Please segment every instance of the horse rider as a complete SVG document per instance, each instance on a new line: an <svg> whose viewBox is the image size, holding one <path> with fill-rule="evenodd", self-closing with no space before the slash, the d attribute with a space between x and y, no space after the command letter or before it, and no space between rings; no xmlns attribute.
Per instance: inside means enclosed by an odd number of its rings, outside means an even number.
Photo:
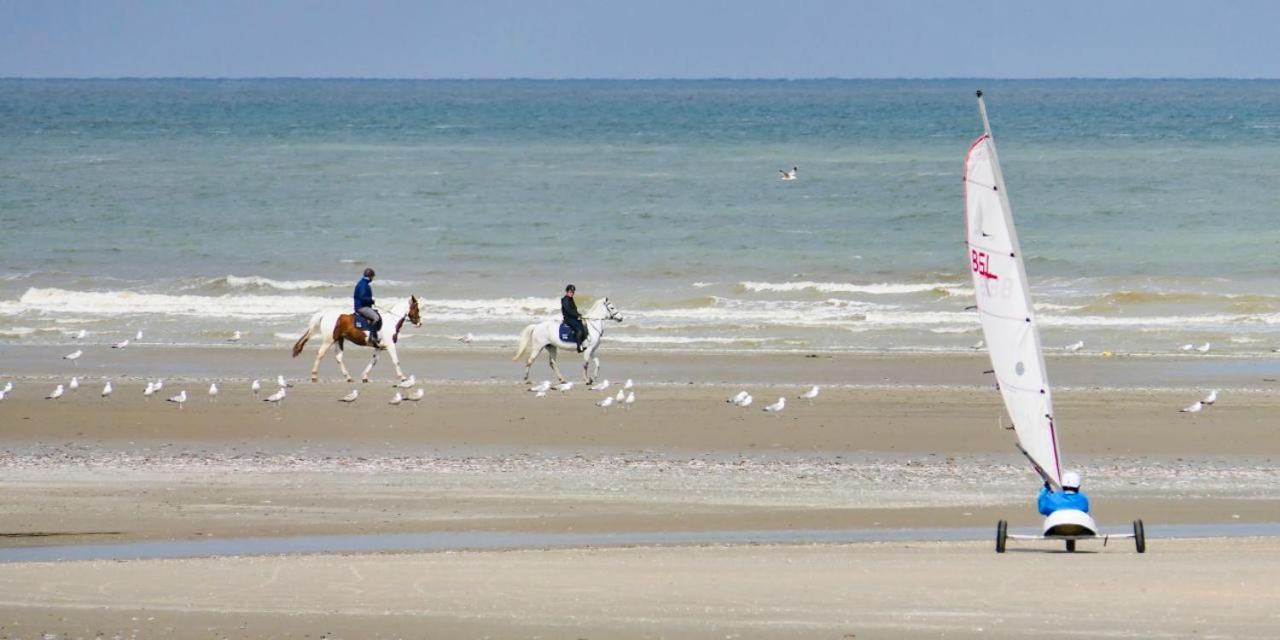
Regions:
<svg viewBox="0 0 1280 640"><path fill-rule="evenodd" d="M369 345L375 349L381 349L377 332L381 325L381 317L377 310L373 308L375 304L371 284L375 276L375 271L371 268L366 268L363 273L363 278L355 285L354 294L354 302L355 314L365 320L365 324L369 329Z"/></svg>
<svg viewBox="0 0 1280 640"><path fill-rule="evenodd" d="M563 322L573 328L578 353L584 352L583 343L587 337L585 328L582 322L582 318L576 306L574 299L576 288L574 284L568 284L565 290L565 294L561 301L561 307L563 318Z"/></svg>
<svg viewBox="0 0 1280 640"><path fill-rule="evenodd" d="M1037 502L1039 514L1047 516L1060 509L1073 509L1088 513L1090 509L1088 497L1080 491L1081 479L1080 474L1071 470L1062 475L1062 491L1056 492L1052 490L1047 482L1040 492Z"/></svg>

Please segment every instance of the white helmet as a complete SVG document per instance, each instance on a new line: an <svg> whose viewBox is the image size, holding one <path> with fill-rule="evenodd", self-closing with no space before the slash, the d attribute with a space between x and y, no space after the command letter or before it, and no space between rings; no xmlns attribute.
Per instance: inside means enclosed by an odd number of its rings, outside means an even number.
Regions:
<svg viewBox="0 0 1280 640"><path fill-rule="evenodd" d="M1063 474L1061 480L1061 485L1064 490L1073 490L1078 491L1081 484L1081 478L1078 472L1072 471L1068 471Z"/></svg>

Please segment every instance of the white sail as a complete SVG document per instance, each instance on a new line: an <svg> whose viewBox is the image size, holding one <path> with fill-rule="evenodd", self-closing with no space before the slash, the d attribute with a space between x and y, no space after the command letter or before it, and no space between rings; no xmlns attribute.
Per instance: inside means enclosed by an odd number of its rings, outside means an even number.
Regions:
<svg viewBox="0 0 1280 640"><path fill-rule="evenodd" d="M974 283L978 311L997 383L1021 447L1031 460L1055 486L1060 484L1061 472L1059 449L1053 420L1052 399L1021 251L1012 220L1012 213L980 92L978 97L985 133L972 143L966 158L964 179L965 193L967 258Z"/></svg>

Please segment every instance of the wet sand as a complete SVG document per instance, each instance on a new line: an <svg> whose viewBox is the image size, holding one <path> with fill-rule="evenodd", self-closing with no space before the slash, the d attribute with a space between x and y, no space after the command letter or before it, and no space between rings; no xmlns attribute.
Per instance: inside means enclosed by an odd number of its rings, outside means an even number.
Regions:
<svg viewBox="0 0 1280 640"><path fill-rule="evenodd" d="M1274 571L1280 567L1280 541L1273 539L1160 541L1142 556L1127 546L1092 547L1070 555L1057 550L1027 549L996 555L987 543L882 543L842 545L542 550L391 555L311 556L0 565L0 635L34 638L51 631L61 637L121 637L552 638L1043 638L1117 636L1270 638L1280 627Z"/></svg>

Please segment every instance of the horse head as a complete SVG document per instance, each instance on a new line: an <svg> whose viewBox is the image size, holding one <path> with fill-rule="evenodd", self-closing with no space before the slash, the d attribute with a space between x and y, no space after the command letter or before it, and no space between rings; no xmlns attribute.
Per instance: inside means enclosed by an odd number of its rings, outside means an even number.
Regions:
<svg viewBox="0 0 1280 640"><path fill-rule="evenodd" d="M615 306L611 302L609 298L605 297L602 301L603 306L607 313L606 319L611 319L617 322L622 322L623 318L621 314L619 314Z"/></svg>
<svg viewBox="0 0 1280 640"><path fill-rule="evenodd" d="M410 322L415 326L421 327L420 309L418 301L415 295L411 295L409 302L409 308L407 316Z"/></svg>

